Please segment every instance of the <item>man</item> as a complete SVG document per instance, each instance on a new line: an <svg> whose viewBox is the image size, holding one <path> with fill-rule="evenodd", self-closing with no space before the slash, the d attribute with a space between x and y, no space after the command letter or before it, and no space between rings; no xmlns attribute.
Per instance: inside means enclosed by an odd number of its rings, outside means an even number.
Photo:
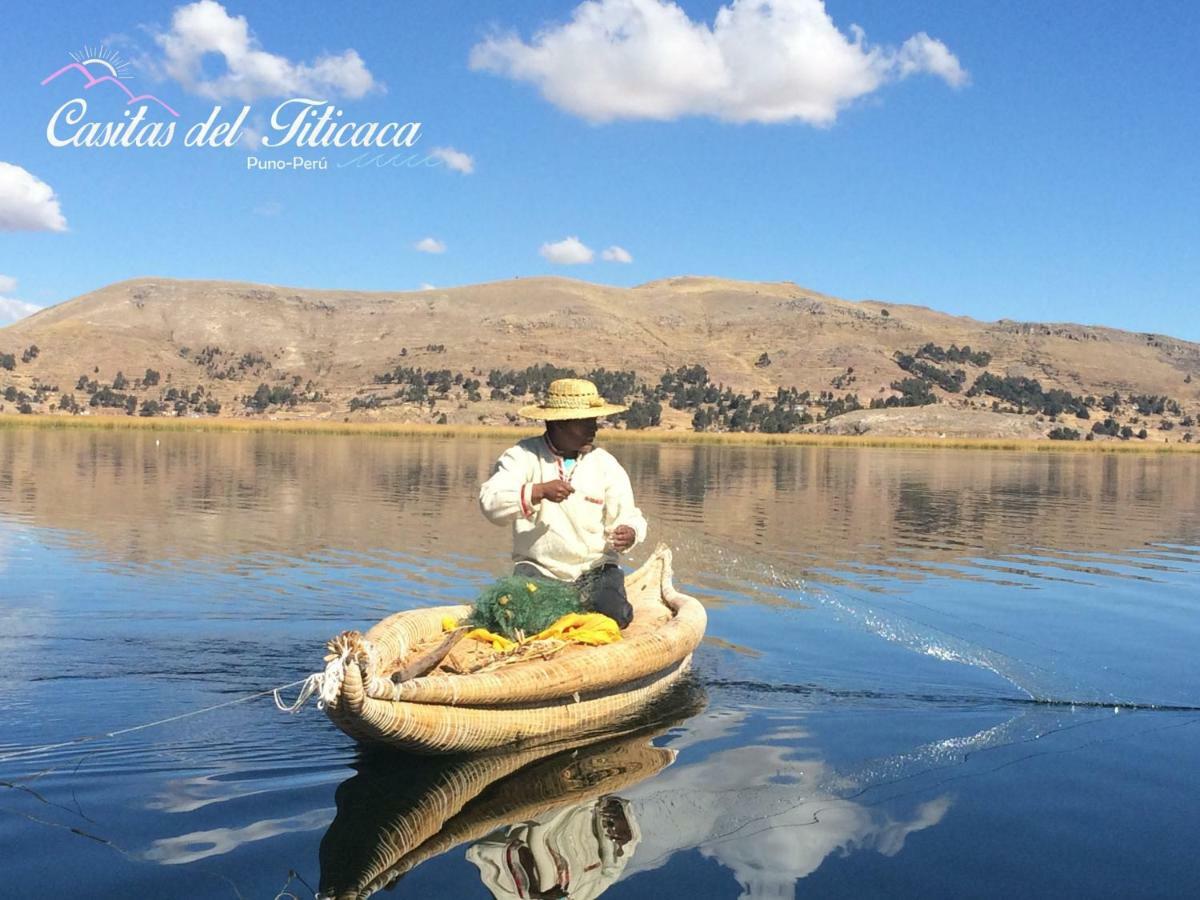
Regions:
<svg viewBox="0 0 1200 900"><path fill-rule="evenodd" d="M582 379L560 379L551 383L544 403L521 408L521 416L545 421L546 433L521 441L501 455L493 475L480 488L480 505L485 516L496 525L513 524L514 573L576 583L586 604L594 611L610 616L624 629L633 618L617 558L645 539L648 524L634 502L630 480L620 463L607 451L593 447L598 417L625 411L627 407L603 401L593 383Z"/></svg>

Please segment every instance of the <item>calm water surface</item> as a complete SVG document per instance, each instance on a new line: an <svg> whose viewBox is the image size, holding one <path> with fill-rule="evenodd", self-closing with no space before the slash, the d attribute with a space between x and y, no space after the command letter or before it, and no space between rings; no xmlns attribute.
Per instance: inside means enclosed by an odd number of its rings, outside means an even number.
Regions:
<svg viewBox="0 0 1200 900"><path fill-rule="evenodd" d="M507 565L508 534L481 519L474 498L503 442L264 435L117 434L0 430L0 861L5 897L360 897L391 882L395 897L561 896L552 885L569 870L572 897L1173 896L1194 891L1200 830L1200 457L685 446L610 445L627 466L656 540L674 547L678 582L708 605L711 620L692 684L640 731L546 755L443 762L361 752L311 706L296 717L277 712L269 697L235 702L318 669L324 640L403 608L466 600ZM133 727L223 703L229 705L141 730ZM47 747L120 730L111 738Z"/></svg>

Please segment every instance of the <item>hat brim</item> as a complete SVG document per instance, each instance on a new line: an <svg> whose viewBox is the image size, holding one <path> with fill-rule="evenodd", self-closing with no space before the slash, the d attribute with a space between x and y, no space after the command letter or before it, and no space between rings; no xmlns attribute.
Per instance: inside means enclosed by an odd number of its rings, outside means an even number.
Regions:
<svg viewBox="0 0 1200 900"><path fill-rule="evenodd" d="M624 412L628 410L627 406L617 404L605 403L599 406L593 406L585 408L550 408L533 405L523 407L517 412L520 416L531 419L549 421L560 421L595 418Z"/></svg>

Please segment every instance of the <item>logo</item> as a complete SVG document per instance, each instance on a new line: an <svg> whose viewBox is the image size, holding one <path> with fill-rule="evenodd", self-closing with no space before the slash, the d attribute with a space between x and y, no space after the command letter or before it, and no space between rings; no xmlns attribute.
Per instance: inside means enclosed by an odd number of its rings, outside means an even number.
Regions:
<svg viewBox="0 0 1200 900"><path fill-rule="evenodd" d="M101 46L97 51L85 46L84 51L69 53L74 61L43 79L40 85L45 86L68 72L75 71L79 73L86 79L83 89L88 90L100 84L113 84L127 96L127 105L145 101L154 101L173 116L179 118L179 113L166 103L152 94L134 94L122 81L132 78L128 71L129 63L121 58L119 53Z"/></svg>
<svg viewBox="0 0 1200 900"><path fill-rule="evenodd" d="M124 83L132 79L130 63L117 52L102 46L68 54L74 60L41 80L43 88L74 74L82 79L84 93L100 87L94 96L117 89L125 96L125 108L120 119L108 121L89 117L89 100L81 95L65 101L51 114L46 127L46 140L55 148L166 148L174 144L177 128L183 133L182 145L187 148L242 148L329 152L355 150L354 158L341 160L336 167L416 167L445 165L444 147L426 156L410 152L421 138L421 121L355 121L342 109L325 99L296 97L280 101L268 115L254 117L257 127L247 125L253 111L249 104L225 110L221 105L212 106L205 118L185 127L180 112L153 93L136 93ZM246 168L268 170L328 170L328 158L297 155L288 160L247 157Z"/></svg>

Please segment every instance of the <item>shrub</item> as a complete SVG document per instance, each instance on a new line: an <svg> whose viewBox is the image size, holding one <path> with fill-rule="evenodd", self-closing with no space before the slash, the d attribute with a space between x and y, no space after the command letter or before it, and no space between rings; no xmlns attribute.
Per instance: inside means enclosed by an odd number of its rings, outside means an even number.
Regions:
<svg viewBox="0 0 1200 900"><path fill-rule="evenodd" d="M1080 439L1081 433L1074 429L1063 427L1058 427L1053 429L1048 433L1048 437L1052 440L1071 440L1076 441Z"/></svg>
<svg viewBox="0 0 1200 900"><path fill-rule="evenodd" d="M976 380L966 395L971 398L982 394L1015 404L1020 411L1040 412L1047 415L1059 415L1067 411L1074 412L1079 419L1086 417L1080 414L1086 410L1086 403L1082 398L1059 389L1045 391L1037 380L1018 376L997 376L985 370Z"/></svg>
<svg viewBox="0 0 1200 900"><path fill-rule="evenodd" d="M897 353L896 361L900 368L937 385L948 392L956 393L960 391L966 377L964 370L957 370L953 373L948 373L937 366L903 353Z"/></svg>
<svg viewBox="0 0 1200 900"><path fill-rule="evenodd" d="M656 401L638 400L631 403L628 411L613 418L624 421L628 429L640 429L658 426L661 421L662 404Z"/></svg>
<svg viewBox="0 0 1200 900"><path fill-rule="evenodd" d="M885 400L883 405L888 407L895 406L909 407L933 404L937 402L937 398L932 392L930 383L921 378L905 378L900 381L891 383L891 388L899 392L900 397L890 397Z"/></svg>
<svg viewBox="0 0 1200 900"><path fill-rule="evenodd" d="M960 348L952 343L948 349L944 349L932 343L927 343L916 352L915 356L937 362L967 363L979 367L983 367L989 364L992 358L991 354L984 351L973 352L968 344Z"/></svg>

